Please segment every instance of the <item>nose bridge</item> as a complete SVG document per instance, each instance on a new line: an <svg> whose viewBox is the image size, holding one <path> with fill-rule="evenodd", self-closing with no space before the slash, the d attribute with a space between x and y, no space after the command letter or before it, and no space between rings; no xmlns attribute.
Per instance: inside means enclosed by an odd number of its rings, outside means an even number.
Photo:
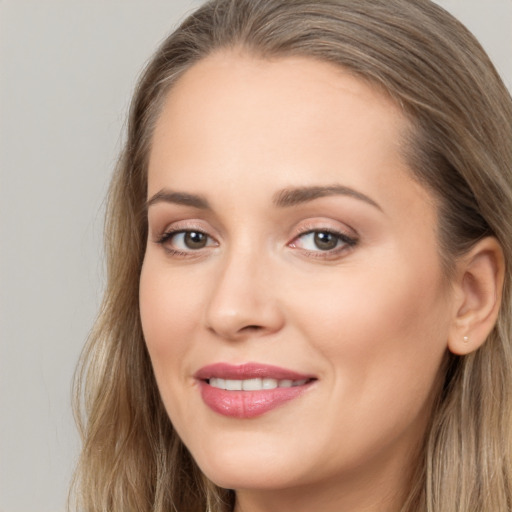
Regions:
<svg viewBox="0 0 512 512"><path fill-rule="evenodd" d="M257 250L252 243L235 245L223 255L218 274L212 286L211 295L206 314L206 323L208 328L223 337L233 339L249 333L268 333L277 331L282 324L282 314L279 309L275 295L271 258L262 251Z"/></svg>

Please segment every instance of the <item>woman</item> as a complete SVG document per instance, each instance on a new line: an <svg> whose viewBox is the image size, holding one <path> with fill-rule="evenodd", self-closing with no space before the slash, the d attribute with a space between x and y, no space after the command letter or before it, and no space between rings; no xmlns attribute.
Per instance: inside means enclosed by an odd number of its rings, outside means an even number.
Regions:
<svg viewBox="0 0 512 512"><path fill-rule="evenodd" d="M77 392L84 397L83 450L76 481L84 510L222 511L303 510L490 512L512 510L510 433L511 383L510 308L512 125L512 99L479 44L456 20L430 1L380 0L217 0L203 5L165 41L143 73L132 104L126 145L111 187L107 221L108 283L102 312L83 357Z"/></svg>

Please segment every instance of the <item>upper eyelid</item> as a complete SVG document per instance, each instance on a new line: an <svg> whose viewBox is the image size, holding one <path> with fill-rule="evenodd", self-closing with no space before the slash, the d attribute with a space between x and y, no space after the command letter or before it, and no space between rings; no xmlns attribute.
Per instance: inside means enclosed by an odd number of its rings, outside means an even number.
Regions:
<svg viewBox="0 0 512 512"><path fill-rule="evenodd" d="M197 232L203 234L212 240L216 241L215 237L210 234L206 231L198 228L191 227L189 228L169 228L162 231L158 238L162 238L164 237L171 238L179 234L183 234L189 232Z"/></svg>
<svg viewBox="0 0 512 512"><path fill-rule="evenodd" d="M300 225L296 230L294 237L296 237L313 232L319 232L324 231L342 235L350 238L359 239L359 233L352 227L339 221L332 221L321 220L319 221L310 221ZM337 226L332 226L332 222L336 222Z"/></svg>
<svg viewBox="0 0 512 512"><path fill-rule="evenodd" d="M162 228L157 224L152 227L150 222L149 229L150 232L157 236L161 236L167 233L174 233L190 231L199 231L213 238L217 238L216 230L211 228L210 225L206 226L204 221L195 219L193 220L183 219L185 220L179 220L164 224Z"/></svg>
<svg viewBox="0 0 512 512"><path fill-rule="evenodd" d="M298 231L298 233L294 236L300 236L312 233L319 232L327 232L340 235L350 236L352 236L347 233L348 230L338 229L339 228L325 227L315 227L311 228L307 228L303 230Z"/></svg>

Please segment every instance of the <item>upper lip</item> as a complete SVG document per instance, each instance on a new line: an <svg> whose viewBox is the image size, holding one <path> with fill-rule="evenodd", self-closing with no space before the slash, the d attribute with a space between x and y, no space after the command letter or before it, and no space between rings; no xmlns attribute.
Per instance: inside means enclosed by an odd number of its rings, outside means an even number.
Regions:
<svg viewBox="0 0 512 512"><path fill-rule="evenodd" d="M211 378L218 378L236 380L243 380L257 378L270 378L278 380L295 380L314 379L314 375L301 373L280 367L261 363L251 362L237 365L226 363L216 363L205 366L199 369L194 376L197 380L207 380Z"/></svg>

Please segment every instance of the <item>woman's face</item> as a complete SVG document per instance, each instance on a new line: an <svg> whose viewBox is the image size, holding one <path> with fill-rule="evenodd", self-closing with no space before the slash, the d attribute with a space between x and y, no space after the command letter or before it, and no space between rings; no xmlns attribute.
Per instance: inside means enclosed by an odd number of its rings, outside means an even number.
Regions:
<svg viewBox="0 0 512 512"><path fill-rule="evenodd" d="M375 489L398 489L403 483L424 432L446 349L453 301L441 268L436 237L436 211L430 194L412 178L400 148L408 125L390 98L335 66L304 58L262 60L238 53L223 52L208 57L187 71L170 92L156 126L149 164L148 210L149 236L140 282L140 304L143 329L162 399L175 428L204 473L218 485L248 492L304 488L335 483L340 492L349 481L351 492L363 489L368 498ZM372 490L357 485L361 478Z"/></svg>

